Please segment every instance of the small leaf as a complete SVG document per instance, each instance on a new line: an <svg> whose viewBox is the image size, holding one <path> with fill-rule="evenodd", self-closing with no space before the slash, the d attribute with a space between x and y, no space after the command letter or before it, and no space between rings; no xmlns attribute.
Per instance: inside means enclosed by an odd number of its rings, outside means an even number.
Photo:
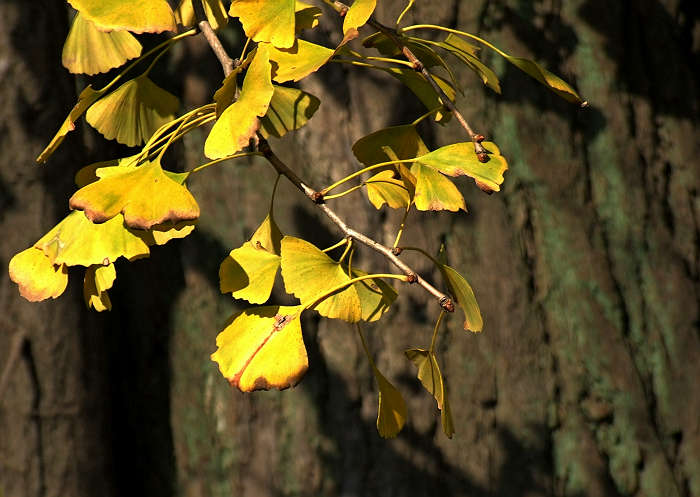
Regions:
<svg viewBox="0 0 700 497"><path fill-rule="evenodd" d="M376 424L378 432L382 438L394 438L402 429L405 424L407 416L407 411L405 402L399 391L388 381L373 364L372 368L379 390L378 414Z"/></svg>
<svg viewBox="0 0 700 497"><path fill-rule="evenodd" d="M466 206L463 196L452 182L436 170L416 161L411 168L410 172L416 178L414 201L417 209L423 211L429 211L446 210L455 212L461 209L466 211Z"/></svg>
<svg viewBox="0 0 700 497"><path fill-rule="evenodd" d="M295 6L295 30L297 34L306 29L314 29L319 23L319 18L322 14L321 9L301 1L297 0Z"/></svg>
<svg viewBox="0 0 700 497"><path fill-rule="evenodd" d="M376 0L354 0L353 4L348 10L344 18L343 27L343 34L346 35L351 30L360 28L369 20L376 7Z"/></svg>
<svg viewBox="0 0 700 497"><path fill-rule="evenodd" d="M255 304L262 304L269 298L272 290L277 272L280 266L281 257L249 242L246 242L240 247L231 251L229 255L222 263L219 270L220 287L221 293L231 293L234 298L243 299Z"/></svg>
<svg viewBox="0 0 700 497"><path fill-rule="evenodd" d="M79 73L91 75L105 72L122 65L128 60L140 56L143 47L134 36L127 31L117 31L105 32L97 30L91 22L84 19L79 12L75 17L63 48L62 57L62 64L72 73Z"/></svg>
<svg viewBox="0 0 700 497"><path fill-rule="evenodd" d="M270 48L270 59L273 63L273 80L278 83L283 83L289 81L298 81L316 71L322 66L334 55L335 51L319 45L298 39L294 43L290 48L286 49Z"/></svg>
<svg viewBox="0 0 700 497"><path fill-rule="evenodd" d="M31 247L13 256L9 264L9 278L19 286L20 295L31 302L36 302L51 298L56 299L64 292L68 282L67 268L64 264L56 265L39 249L35 247Z"/></svg>
<svg viewBox="0 0 700 497"><path fill-rule="evenodd" d="M226 328L216 338L217 350L210 358L217 363L222 374L234 386L245 392L275 388L281 390L297 384L308 368L308 360L306 350L304 346L300 321L301 306L265 306L246 310L234 317Z"/></svg>
<svg viewBox="0 0 700 497"><path fill-rule="evenodd" d="M415 94L428 110L432 110L442 105L440 98L428 81L419 73L411 69L405 68L385 68L383 70L399 80ZM451 84L442 78L433 74L433 78L451 101L455 100L456 93ZM437 112L435 115L435 120L442 123L447 122L452 115L447 112Z"/></svg>
<svg viewBox="0 0 700 497"><path fill-rule="evenodd" d="M130 146L139 145L148 140L159 127L172 120L179 107L179 101L176 97L156 85L144 74L121 85L118 89L96 102L88 109L85 120L108 139L115 139L120 143Z"/></svg>
<svg viewBox="0 0 700 497"><path fill-rule="evenodd" d="M149 247L137 233L125 226L123 216L119 215L102 224L95 224L88 220L82 212L74 211L65 218L38 241L33 246L42 250L52 264L69 266L80 265L86 267L97 264L109 264L121 256L131 260L149 256Z"/></svg>
<svg viewBox="0 0 700 497"><path fill-rule="evenodd" d="M397 209L402 208L407 208L410 204L412 200L410 192L403 179L394 178L395 173L390 170L384 170L373 176L363 183L366 185L368 198L376 209L380 209L385 203L391 208Z"/></svg>
<svg viewBox="0 0 700 497"><path fill-rule="evenodd" d="M295 0L233 0L229 12L230 17L238 17L247 36L256 42L268 42L278 48L290 48L295 42Z"/></svg>
<svg viewBox="0 0 700 497"><path fill-rule="evenodd" d="M72 209L84 210L88 219L95 223L105 222L120 213L124 213L124 220L127 226L140 229L149 229L155 225L169 222L173 223L197 219L199 215L199 208L196 201L186 187L168 176L163 170L157 160L138 166L121 166L102 168L95 171L100 180L80 189L69 199L69 204Z"/></svg>
<svg viewBox="0 0 700 497"><path fill-rule="evenodd" d="M228 21L228 16L224 5L221 0L203 0L203 6L205 15L213 30L217 30L227 25ZM184 27L193 27L196 23L196 17L193 6L193 0L181 0L175 12L175 16L176 22Z"/></svg>
<svg viewBox="0 0 700 497"><path fill-rule="evenodd" d="M68 0L72 7L79 11L86 19L94 23L98 29L106 31L117 30L125 30L137 33L158 33L164 31L177 31L173 12L166 0Z"/></svg>
<svg viewBox="0 0 700 497"><path fill-rule="evenodd" d="M99 312L112 309L112 305L106 290L111 289L116 278L115 266L111 263L106 266L102 265L92 265L86 271L84 279L83 293L87 308L92 308Z"/></svg>
<svg viewBox="0 0 700 497"><path fill-rule="evenodd" d="M271 81L268 45L260 43L246 74L239 99L225 109L215 124L205 142L204 153L209 159L216 159L231 155L246 147L260 126L259 118L266 114L274 91Z"/></svg>
<svg viewBox="0 0 700 497"><path fill-rule="evenodd" d="M353 287L356 291L361 305L362 311L361 318L363 321L372 322L379 320L394 302L397 296L395 289L380 279L368 279L354 283ZM366 276L367 272L352 268L353 278L361 276Z"/></svg>
<svg viewBox="0 0 700 497"><path fill-rule="evenodd" d="M274 85L274 92L269 107L265 115L261 120L262 127L261 131L266 137L271 135L280 138L290 131L294 131L304 126L317 110L320 104L319 99L312 95L301 90Z"/></svg>
<svg viewBox="0 0 700 497"><path fill-rule="evenodd" d="M482 331L483 327L483 321L477 301L471 287L461 274L452 267L445 265L440 265L440 269L452 293L465 314L464 329L476 332Z"/></svg>
<svg viewBox="0 0 700 497"><path fill-rule="evenodd" d="M417 375L426 390L433 395L437 402L438 409L441 410L442 423L444 431L448 438L452 438L454 431L454 427L450 411L448 407L448 401L444 381L434 353L421 349L410 349L405 351L407 358L413 362L418 369Z"/></svg>

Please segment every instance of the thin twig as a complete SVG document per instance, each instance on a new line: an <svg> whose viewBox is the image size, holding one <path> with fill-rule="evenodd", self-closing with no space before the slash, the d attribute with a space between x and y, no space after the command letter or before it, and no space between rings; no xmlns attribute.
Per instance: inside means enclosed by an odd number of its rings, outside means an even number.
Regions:
<svg viewBox="0 0 700 497"><path fill-rule="evenodd" d="M10 380L11 374L14 370L21 355L22 349L27 339L27 333L23 329L15 333L10 346L10 352L0 377L0 400L3 398Z"/></svg>
<svg viewBox="0 0 700 497"><path fill-rule="evenodd" d="M212 50L219 60L223 69L224 75L227 76L232 72L235 66L235 62L228 54L208 21L202 4L202 0L197 0L193 2L193 6L196 18L198 21L198 27L210 46Z"/></svg>

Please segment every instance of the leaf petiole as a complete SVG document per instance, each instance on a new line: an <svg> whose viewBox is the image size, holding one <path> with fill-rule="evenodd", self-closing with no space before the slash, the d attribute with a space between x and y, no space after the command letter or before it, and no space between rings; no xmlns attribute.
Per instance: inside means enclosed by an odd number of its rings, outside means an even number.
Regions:
<svg viewBox="0 0 700 497"><path fill-rule="evenodd" d="M443 318L445 314L445 311L446 310L442 309L435 325L429 350L430 353L434 353L435 346L439 328Z"/></svg>
<svg viewBox="0 0 700 497"><path fill-rule="evenodd" d="M310 309L316 306L334 294L339 292L354 284L355 283L369 279L379 279L377 278L396 279L405 282L409 281L408 276L389 273L380 273L376 274L365 275L353 278L325 292L321 295L313 300L310 304L306 304L302 309L302 311Z"/></svg>
<svg viewBox="0 0 700 497"><path fill-rule="evenodd" d="M191 174L199 172L209 167L231 159L250 156L262 156L263 154L259 152L243 152L220 158L209 162L196 167L189 172Z"/></svg>
<svg viewBox="0 0 700 497"><path fill-rule="evenodd" d="M398 164L415 161L418 158L413 158L411 159L395 160L383 162L366 167L356 172L351 174L327 187L321 191L325 198L326 193L327 193L344 183L372 170L390 165Z"/></svg>

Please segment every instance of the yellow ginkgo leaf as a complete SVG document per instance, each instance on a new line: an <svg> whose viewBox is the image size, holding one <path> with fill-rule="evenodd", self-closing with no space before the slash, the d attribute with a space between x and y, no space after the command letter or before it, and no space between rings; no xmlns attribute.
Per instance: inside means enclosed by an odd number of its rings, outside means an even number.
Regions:
<svg viewBox="0 0 700 497"><path fill-rule="evenodd" d="M448 438L452 437L454 433L454 426L448 404L446 389L443 378L434 353L423 349L410 349L405 351L406 357L415 364L418 370L417 376L427 391L433 395L441 412L443 429Z"/></svg>
<svg viewBox="0 0 700 497"><path fill-rule="evenodd" d="M247 71L238 100L226 108L216 122L205 142L204 153L209 159L218 159L235 153L249 144L250 139L254 136L260 125L259 117L266 115L274 90L271 81L271 68L269 58L269 44L260 44Z"/></svg>
<svg viewBox="0 0 700 497"><path fill-rule="evenodd" d="M335 51L325 47L299 39L294 42L291 48L285 49L272 48L270 51L270 59L273 63L274 82L283 83L289 81L298 81L316 71L322 66L334 55Z"/></svg>
<svg viewBox="0 0 700 497"><path fill-rule="evenodd" d="M384 313L388 310L397 297L397 292L388 284L380 279L368 279L354 283L353 287L356 291L361 304L362 312L361 320L371 322L379 320ZM353 278L368 275L363 271L352 268Z"/></svg>
<svg viewBox="0 0 700 497"><path fill-rule="evenodd" d="M215 31L227 25L228 21L228 16L224 5L221 0L203 0L204 12L208 22ZM175 12L175 16L176 22L184 27L193 27L196 23L196 17L193 5L193 0L181 0Z"/></svg>
<svg viewBox="0 0 700 497"><path fill-rule="evenodd" d="M343 33L346 34L352 29L356 29L364 25L368 21L375 9L376 5L376 0L355 0L352 5L348 10L344 18L343 27Z"/></svg>
<svg viewBox="0 0 700 497"><path fill-rule="evenodd" d="M179 102L177 97L157 86L144 74L122 84L119 88L95 103L88 110L86 116L88 123L109 139L115 139L120 143L130 146L140 145L149 139L154 132L162 125L172 120L179 107Z"/></svg>
<svg viewBox="0 0 700 497"><path fill-rule="evenodd" d="M122 215L118 215L103 224L93 224L81 211L74 211L65 218L38 241L33 245L48 256L51 263L55 265L65 264L67 266L81 265L87 267L97 264L106 265L121 257L131 260L149 256L149 247L138 234L124 225L124 219Z"/></svg>
<svg viewBox="0 0 700 497"><path fill-rule="evenodd" d="M72 73L79 73L91 75L105 72L122 65L128 60L137 57L141 54L142 46L134 36L127 31L115 31L105 32L99 30L79 13L75 17L62 51L62 64Z"/></svg>
<svg viewBox="0 0 700 497"><path fill-rule="evenodd" d="M248 64L243 63L233 69L231 73L223 80L222 85L214 94L213 99L216 105L216 113L217 117L220 117L226 108L230 106L236 99L236 94L238 87L237 77Z"/></svg>
<svg viewBox="0 0 700 497"><path fill-rule="evenodd" d="M295 36L295 0L233 0L228 14L232 17L238 17L247 36L258 42L268 42L278 48L289 48L294 44Z"/></svg>
<svg viewBox="0 0 700 497"><path fill-rule="evenodd" d="M68 0L72 7L79 11L86 19L94 23L98 29L106 31L119 30L124 30L136 33L156 33L166 31L176 31L176 26L173 12L166 0Z"/></svg>
<svg viewBox="0 0 700 497"><path fill-rule="evenodd" d="M157 160L138 166L117 166L98 169L95 174L101 179L78 190L68 202L72 209L83 210L88 219L95 223L101 223L110 219L120 213L124 213L124 220L127 226L140 229L149 229L155 225L168 222L173 223L197 219L199 215L199 208L196 201L186 187L166 174Z"/></svg>
<svg viewBox="0 0 700 497"><path fill-rule="evenodd" d="M371 165L395 159L386 152L390 149L399 160L412 159L427 154L429 150L417 132L414 125L402 125L381 129L359 139L352 147L353 152L359 161L366 165Z"/></svg>
<svg viewBox="0 0 700 497"><path fill-rule="evenodd" d="M154 245L163 245L171 240L184 238L193 232L196 225L196 221L184 221L177 223L168 223L152 226L149 230L142 233L138 232L149 246Z"/></svg>
<svg viewBox="0 0 700 497"><path fill-rule="evenodd" d="M464 329L476 332L482 331L483 327L483 321L478 304L473 291L471 287L464 277L452 267L445 265L439 267L449 287L452 294L463 311L465 316Z"/></svg>
<svg viewBox="0 0 700 497"><path fill-rule="evenodd" d="M410 170L416 181L414 201L417 209L423 211L434 210L446 210L455 212L461 209L466 211L466 205L462 195L454 184L454 183L434 169L415 161Z"/></svg>
<svg viewBox="0 0 700 497"><path fill-rule="evenodd" d="M97 162L83 167L77 171L74 177L74 181L77 187L81 188L98 180L99 179L96 173L97 169L122 165L126 166L136 162L139 157L139 154L128 157Z"/></svg>
<svg viewBox="0 0 700 497"><path fill-rule="evenodd" d="M297 34L306 29L314 29L319 23L319 18L322 14L322 12L319 8L301 1L300 0L296 0L295 5L295 31Z"/></svg>
<svg viewBox="0 0 700 497"><path fill-rule="evenodd" d="M95 309L98 313L112 308L111 301L107 293L107 289L111 289L116 278L116 271L113 263L106 265L94 265L87 268L84 279L83 290L84 299L87 307Z"/></svg>
<svg viewBox="0 0 700 497"><path fill-rule="evenodd" d="M348 282L350 278L341 266L312 244L304 240L286 235L281 241L281 269L286 291L296 296L305 305L312 304L325 293ZM362 317L362 307L356 288L352 285L344 290L335 293L313 307L324 317L341 319L350 322L358 322Z"/></svg>
<svg viewBox="0 0 700 497"><path fill-rule="evenodd" d="M275 388L281 390L296 385L308 368L308 359L303 340L300 319L301 306L269 306L249 309L235 316L227 327L216 338L217 351L210 357L217 363L222 374L234 386L245 392Z"/></svg>
<svg viewBox="0 0 700 497"><path fill-rule="evenodd" d="M242 246L231 251L229 255L222 263L219 270L220 286L221 293L231 293L234 298L246 300L251 303L258 304L264 303L270 296L276 275L280 265L280 256L250 242L245 242Z"/></svg>
<svg viewBox="0 0 700 497"><path fill-rule="evenodd" d="M373 176L363 183L366 185L368 199L374 205L376 209L380 209L385 203L391 208L397 209L402 208L407 208L412 201L409 189L403 179L395 178L395 173L391 170L384 170Z"/></svg>
<svg viewBox="0 0 700 497"><path fill-rule="evenodd" d="M301 90L274 85L274 92L267 112L261 120L261 131L266 137L271 135L280 138L288 132L298 129L305 125L319 107L320 103L319 99L312 95Z"/></svg>
<svg viewBox="0 0 700 497"><path fill-rule="evenodd" d="M9 274L12 281L18 284L20 295L31 302L36 302L51 298L56 298L64 292L68 282L67 268L64 264L54 265L49 257L41 250L35 247L31 247L13 256L9 264Z"/></svg>
<svg viewBox="0 0 700 497"><path fill-rule="evenodd" d="M399 391L385 378L377 368L373 365L372 367L379 390L378 412L376 424L378 432L382 438L394 438L401 430L405 424L407 416L407 411L405 402Z"/></svg>

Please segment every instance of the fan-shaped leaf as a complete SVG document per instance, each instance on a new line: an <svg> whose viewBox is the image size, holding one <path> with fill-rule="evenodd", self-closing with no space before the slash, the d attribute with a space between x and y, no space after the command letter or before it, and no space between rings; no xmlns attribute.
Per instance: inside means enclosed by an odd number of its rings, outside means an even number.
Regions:
<svg viewBox="0 0 700 497"><path fill-rule="evenodd" d="M268 42L278 48L290 48L295 42L295 0L233 0L229 12L230 17L238 17L247 36L258 42Z"/></svg>
<svg viewBox="0 0 700 497"><path fill-rule="evenodd" d="M72 73L81 73L91 75L105 72L122 65L128 60L137 57L141 54L142 46L134 36L127 31L113 31L109 32L99 31L91 22L84 19L79 12L74 18L72 25L64 45L62 55L62 64Z"/></svg>
<svg viewBox="0 0 700 497"><path fill-rule="evenodd" d="M451 181L434 169L415 161L410 171L416 181L415 188L414 201L417 209L422 211L433 210L446 210L455 212L461 209L466 211L466 207L464 199L462 195L457 188Z"/></svg>
<svg viewBox="0 0 700 497"><path fill-rule="evenodd" d="M372 365L373 372L379 389L379 397L378 414L376 423L377 429L381 437L386 438L394 438L401 430L405 424L407 416L407 411L405 402L399 391L388 381L374 365Z"/></svg>
<svg viewBox="0 0 700 497"><path fill-rule="evenodd" d="M106 290L111 288L116 278L115 266L111 263L106 266L100 265L94 265L89 267L86 271L84 279L83 294L87 308L92 308L99 312L112 309L112 305Z"/></svg>
<svg viewBox="0 0 700 497"><path fill-rule="evenodd" d="M249 309L235 316L227 327L216 338L217 350L211 357L217 363L222 374L233 385L245 392L275 388L280 390L296 385L308 368L307 354L303 341L300 320L301 307L268 306Z"/></svg>
<svg viewBox="0 0 700 497"><path fill-rule="evenodd" d="M447 395L443 378L434 353L421 349L409 349L405 353L409 360L413 362L418 369L417 376L427 391L433 395L437 402L438 409L441 409L441 414L443 429L448 438L452 437L454 433L454 426L448 404Z"/></svg>
<svg viewBox="0 0 700 497"><path fill-rule="evenodd" d="M224 5L221 0L203 0L204 12L209 23L214 30L216 30L227 25L228 21L228 16ZM193 27L196 23L196 17L192 2L194 0L181 0L175 12L175 16L176 22L180 24L184 27Z"/></svg>
<svg viewBox="0 0 700 497"><path fill-rule="evenodd" d="M259 117L264 116L268 109L274 90L271 80L268 45L260 43L246 74L240 95L238 100L225 109L215 124L206 140L204 150L205 155L211 159L218 159L235 153L249 144L250 139L254 136L260 125Z"/></svg>
<svg viewBox="0 0 700 497"><path fill-rule="evenodd" d="M166 0L67 0L70 4L90 21L96 25L98 29L106 31L117 30L125 30L137 33L152 32L156 33L164 31L176 31L176 26L172 10Z"/></svg>
<svg viewBox="0 0 700 497"><path fill-rule="evenodd" d="M31 302L36 302L51 298L56 298L64 292L68 282L67 268L64 264L54 265L42 250L35 247L31 247L13 256L9 264L9 274L12 281L18 284L20 295Z"/></svg>
<svg viewBox="0 0 700 497"><path fill-rule="evenodd" d="M271 135L280 138L290 131L298 129L305 125L319 107L320 103L319 99L312 95L301 90L274 85L274 92L269 107L265 115L261 120L262 127L261 131L266 137Z"/></svg>
<svg viewBox="0 0 700 497"><path fill-rule="evenodd" d="M280 255L281 246L280 245L283 236L278 227L271 212L270 212L263 222L251 237L250 242L256 246L262 247L269 252Z"/></svg>
<svg viewBox="0 0 700 497"><path fill-rule="evenodd" d="M274 283L275 277L280 266L280 256L255 245L250 242L246 242L240 247L231 251L229 255L222 263L219 270L220 286L221 293L231 293L234 298L243 299L256 304L264 303L270 296Z"/></svg>
<svg viewBox="0 0 700 497"><path fill-rule="evenodd" d="M352 287L356 290L361 306L361 320L371 322L379 320L384 313L388 310L397 297L397 292L388 284L380 279L368 279L354 283ZM353 278L361 276L366 276L367 272L352 268Z"/></svg>
<svg viewBox="0 0 700 497"><path fill-rule="evenodd" d="M465 315L464 329L476 332L482 331L483 326L483 322L479 307L472 289L464 277L452 267L445 265L440 265L440 269L452 293Z"/></svg>
<svg viewBox="0 0 700 497"><path fill-rule="evenodd" d="M508 61L547 87L563 99L576 104L583 105L584 101L570 85L554 74L545 69L535 62L528 59L502 54Z"/></svg>
<svg viewBox="0 0 700 497"><path fill-rule="evenodd" d="M376 5L376 0L355 0L352 5L348 10L344 18L343 27L343 33L346 34L351 30L360 28L368 21L375 9Z"/></svg>
<svg viewBox="0 0 700 497"><path fill-rule="evenodd" d="M359 161L366 165L371 165L392 160L395 160L386 153L389 148L400 160L407 159L412 159L429 153L429 150L418 134L414 125L401 125L382 129L372 133L358 140L352 147L353 152Z"/></svg>
<svg viewBox="0 0 700 497"><path fill-rule="evenodd" d="M285 49L271 48L270 53L270 59L273 63L273 79L275 82L282 83L289 81L298 81L319 69L322 66L334 55L335 51L319 45L298 39L294 43L291 48Z"/></svg>
<svg viewBox="0 0 700 497"><path fill-rule="evenodd" d="M87 111L86 120L96 129L108 139L115 139L120 143L130 146L139 145L148 140L159 127L172 120L179 106L178 98L157 86L144 74L123 84L116 90L92 105Z"/></svg>
<svg viewBox="0 0 700 497"><path fill-rule="evenodd" d="M407 208L410 204L412 200L409 188L403 179L394 178L395 173L389 169L378 173L365 181L368 199L374 205L376 209L380 209L385 203L391 208L397 209L402 208Z"/></svg>
<svg viewBox="0 0 700 497"><path fill-rule="evenodd" d="M125 223L132 228L149 229L155 225L168 222L175 223L182 221L193 220L199 218L199 206L185 186L165 174L158 161L152 161L139 166L120 166L98 169L96 173L100 180L83 187L72 196L69 202L71 208L85 211L85 215L93 222L100 223L110 219L120 213L124 214Z"/></svg>

